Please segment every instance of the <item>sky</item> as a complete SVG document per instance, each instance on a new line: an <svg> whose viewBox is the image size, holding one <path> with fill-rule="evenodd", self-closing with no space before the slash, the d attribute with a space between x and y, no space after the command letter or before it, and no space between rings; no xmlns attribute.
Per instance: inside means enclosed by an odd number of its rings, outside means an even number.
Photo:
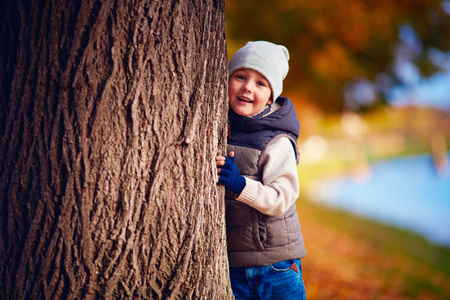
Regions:
<svg viewBox="0 0 450 300"><path fill-rule="evenodd" d="M414 104L412 105L435 107L446 111L450 111L450 73L441 72L427 79L424 79L410 86L400 87L393 88L390 95L389 102L395 105L401 106Z"/></svg>
<svg viewBox="0 0 450 300"><path fill-rule="evenodd" d="M450 112L450 52L446 53L434 48L430 49L423 49L420 38L416 34L413 28L408 25L402 25L399 31L399 41L394 47L394 60L391 66L394 75L400 84L395 84L391 76L386 74L379 74L375 83L368 80L360 80L353 84L345 95L347 103L357 103L365 105L373 103L376 97L376 91L383 92L388 102L396 106L414 105L434 107ZM424 77L421 73L420 69L414 64L414 60L420 56L424 51L429 60L439 71L429 77ZM448 9L450 12L450 1L447 1L448 5Z"/></svg>
<svg viewBox="0 0 450 300"><path fill-rule="evenodd" d="M397 74L404 79L405 85L392 88L388 96L388 101L394 105L410 105L429 106L439 108L446 111L450 111L450 53L444 53L434 50L429 54L430 60L440 67L441 71L428 78L423 78L417 68L409 61L400 62L397 67Z"/></svg>
<svg viewBox="0 0 450 300"><path fill-rule="evenodd" d="M412 104L416 105L436 107L450 112L450 53L445 53L435 49L427 50L428 59L441 71L428 78L424 78L417 67L412 62L415 57L423 51L420 39L409 25L403 25L399 31L399 43L396 49L396 61L394 64L394 71L399 79L403 81L404 85L400 87L395 87L390 90L387 97L389 102L395 105L408 105ZM442 1L442 8L450 15L450 1Z"/></svg>

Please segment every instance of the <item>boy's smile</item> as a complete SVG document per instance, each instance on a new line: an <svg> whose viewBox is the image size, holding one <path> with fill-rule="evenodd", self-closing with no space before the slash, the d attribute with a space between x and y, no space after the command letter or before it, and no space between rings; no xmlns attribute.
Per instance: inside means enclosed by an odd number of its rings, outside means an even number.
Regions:
<svg viewBox="0 0 450 300"><path fill-rule="evenodd" d="M273 102L271 98L272 91L269 83L265 78L265 77L258 72L251 69L241 69L236 71L230 76L228 92L229 96L229 104L236 113L243 116L253 116L260 112L265 108L267 104L271 104Z"/></svg>

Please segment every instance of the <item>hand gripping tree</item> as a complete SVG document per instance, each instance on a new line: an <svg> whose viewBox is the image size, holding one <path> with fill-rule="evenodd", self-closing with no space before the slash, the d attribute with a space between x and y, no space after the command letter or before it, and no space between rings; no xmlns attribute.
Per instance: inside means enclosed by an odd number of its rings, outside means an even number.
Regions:
<svg viewBox="0 0 450 300"><path fill-rule="evenodd" d="M175 299L182 298L231 299L225 246L223 189L217 188L214 156L224 151L225 138L227 65L224 1L71 0L7 0L0 5L0 299Z"/></svg>

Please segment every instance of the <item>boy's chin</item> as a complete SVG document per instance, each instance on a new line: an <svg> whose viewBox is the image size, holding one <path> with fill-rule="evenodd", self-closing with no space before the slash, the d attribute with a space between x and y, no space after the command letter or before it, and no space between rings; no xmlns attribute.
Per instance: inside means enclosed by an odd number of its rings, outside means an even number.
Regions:
<svg viewBox="0 0 450 300"><path fill-rule="evenodd" d="M247 116L251 115L245 110L241 109L235 109L231 107L230 108L238 115L243 116Z"/></svg>
<svg viewBox="0 0 450 300"><path fill-rule="evenodd" d="M257 112L251 111L250 112L246 110L236 110L230 107L236 114L241 116L248 117L252 117L257 115L263 112L264 110L267 106Z"/></svg>

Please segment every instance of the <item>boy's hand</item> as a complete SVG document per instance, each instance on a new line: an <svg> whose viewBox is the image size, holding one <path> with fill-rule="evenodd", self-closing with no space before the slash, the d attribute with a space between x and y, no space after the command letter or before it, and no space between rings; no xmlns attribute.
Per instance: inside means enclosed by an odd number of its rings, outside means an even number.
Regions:
<svg viewBox="0 0 450 300"><path fill-rule="evenodd" d="M218 168L219 180L220 183L224 184L226 189L236 194L241 193L244 188L246 184L245 177L241 176L238 168L235 163L234 153L235 152L231 151L228 157L220 156L216 157L216 164Z"/></svg>

